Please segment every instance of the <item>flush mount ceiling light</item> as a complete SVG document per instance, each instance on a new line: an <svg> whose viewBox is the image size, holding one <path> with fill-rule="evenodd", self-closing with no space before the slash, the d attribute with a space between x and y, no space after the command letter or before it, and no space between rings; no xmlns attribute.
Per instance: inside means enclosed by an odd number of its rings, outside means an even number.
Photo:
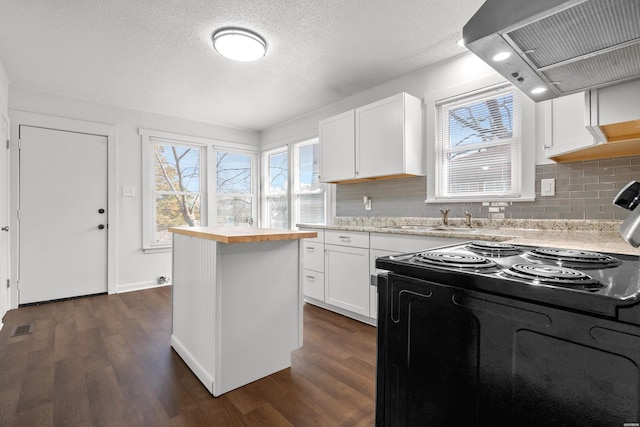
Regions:
<svg viewBox="0 0 640 427"><path fill-rule="evenodd" d="M258 60L266 55L266 43L264 39L257 34L247 30L239 28L223 28L214 32L212 36L213 46L216 51L227 58L238 61L246 62Z"/></svg>

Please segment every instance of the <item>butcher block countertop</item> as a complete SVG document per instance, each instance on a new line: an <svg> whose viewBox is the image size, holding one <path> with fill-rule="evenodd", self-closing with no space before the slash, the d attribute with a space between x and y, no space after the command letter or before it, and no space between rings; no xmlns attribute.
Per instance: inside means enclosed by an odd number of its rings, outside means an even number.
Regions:
<svg viewBox="0 0 640 427"><path fill-rule="evenodd" d="M213 240L223 243L245 243L271 241L286 240L291 240L317 237L317 232L311 231L299 231L261 228L244 226L218 226L214 227L173 227L168 229L168 231L179 234L206 239Z"/></svg>

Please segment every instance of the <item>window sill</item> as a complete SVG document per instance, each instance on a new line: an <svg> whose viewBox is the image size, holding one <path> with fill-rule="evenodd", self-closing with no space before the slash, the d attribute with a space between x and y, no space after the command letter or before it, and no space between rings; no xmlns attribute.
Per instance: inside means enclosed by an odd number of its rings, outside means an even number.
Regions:
<svg viewBox="0 0 640 427"><path fill-rule="evenodd" d="M531 202L535 201L535 197L506 197L504 198L488 197L483 199L475 198L471 198L467 199L463 198L444 198L436 199L428 198L423 202L426 204L441 203L467 203L496 202Z"/></svg>
<svg viewBox="0 0 640 427"><path fill-rule="evenodd" d="M144 254L148 254L165 253L170 252L172 251L172 247L169 243L168 245L149 247L151 246L143 247L142 249Z"/></svg>

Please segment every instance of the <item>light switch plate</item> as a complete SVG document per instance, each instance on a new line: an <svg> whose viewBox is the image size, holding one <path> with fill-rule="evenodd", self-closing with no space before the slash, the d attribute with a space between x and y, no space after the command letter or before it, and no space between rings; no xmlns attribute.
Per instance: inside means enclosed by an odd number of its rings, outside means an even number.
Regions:
<svg viewBox="0 0 640 427"><path fill-rule="evenodd" d="M123 193L123 197L135 197L135 187L131 186L123 186L122 189Z"/></svg>
<svg viewBox="0 0 640 427"><path fill-rule="evenodd" d="M542 179L541 182L541 196L555 196L555 179L551 178L549 179Z"/></svg>

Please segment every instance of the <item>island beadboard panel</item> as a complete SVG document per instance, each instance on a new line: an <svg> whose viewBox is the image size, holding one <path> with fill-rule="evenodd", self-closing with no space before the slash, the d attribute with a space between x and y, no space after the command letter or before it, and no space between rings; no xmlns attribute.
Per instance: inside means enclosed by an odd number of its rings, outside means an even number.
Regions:
<svg viewBox="0 0 640 427"><path fill-rule="evenodd" d="M505 219L566 219L589 220L621 220L627 217L628 212L612 205L612 200L619 190L632 180L640 180L640 156L536 166L536 200L532 202L515 202L502 208ZM337 216L365 216L440 217L440 209L450 209L449 217L464 217L464 211L468 211L476 218L490 218L489 206L484 206L481 202L465 203L446 203L425 204L426 192L426 177L418 177L386 181L378 181L338 185L336 191L337 206L336 211ZM540 196L540 179L552 178L556 180L555 196ZM372 210L364 211L363 196L372 198Z"/></svg>

